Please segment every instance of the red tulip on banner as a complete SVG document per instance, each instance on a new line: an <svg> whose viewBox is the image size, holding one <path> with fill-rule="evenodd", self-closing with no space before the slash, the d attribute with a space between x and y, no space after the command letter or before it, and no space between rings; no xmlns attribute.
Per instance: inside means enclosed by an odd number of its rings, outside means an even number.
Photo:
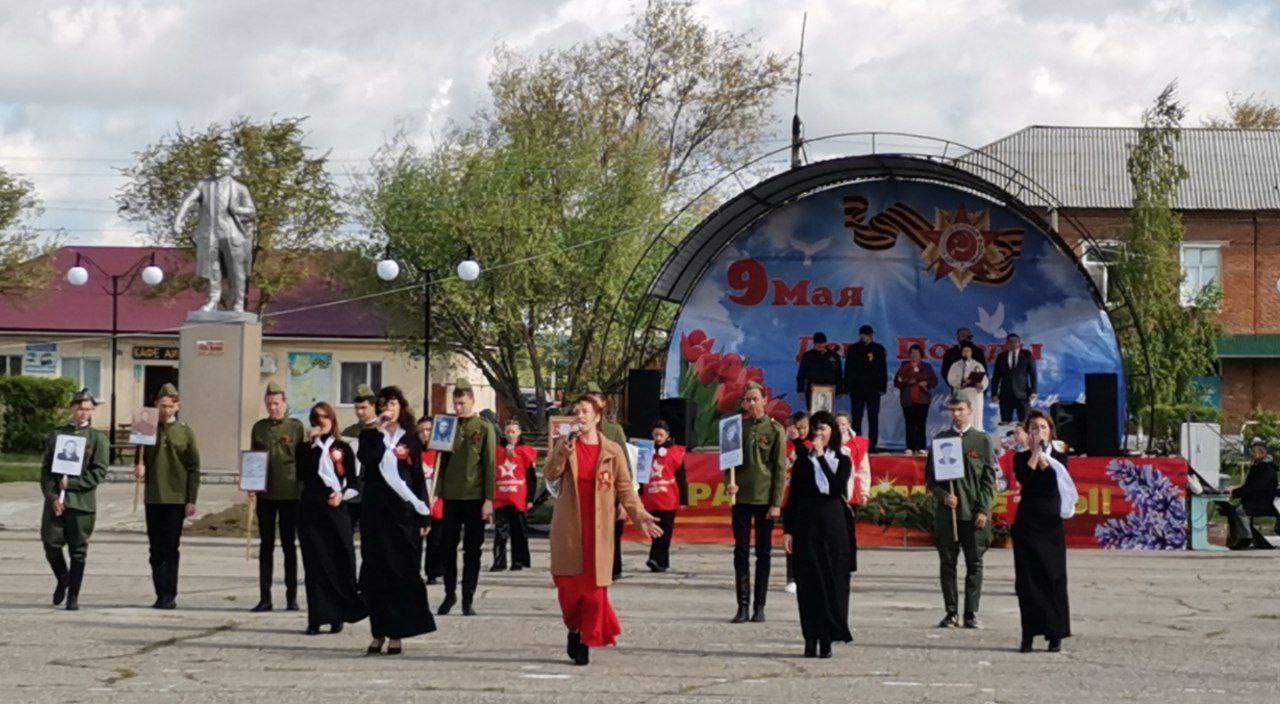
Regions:
<svg viewBox="0 0 1280 704"><path fill-rule="evenodd" d="M722 383L743 383L740 378L744 370L744 365L742 357L735 353L727 353L721 359L717 375L719 379Z"/></svg>
<svg viewBox="0 0 1280 704"><path fill-rule="evenodd" d="M732 382L723 382L716 389L714 397L717 411L722 414L728 414L734 412L741 406L742 398L746 389L745 383L736 379Z"/></svg>
<svg viewBox="0 0 1280 704"><path fill-rule="evenodd" d="M698 361L702 356L711 352L715 341L713 338L709 338L703 330L697 328L686 335L682 334L681 343L682 357L687 362L693 363Z"/></svg>
<svg viewBox="0 0 1280 704"><path fill-rule="evenodd" d="M700 383L705 385L709 385L715 382L718 377L721 361L720 355L708 353L701 356L694 364L694 370Z"/></svg>

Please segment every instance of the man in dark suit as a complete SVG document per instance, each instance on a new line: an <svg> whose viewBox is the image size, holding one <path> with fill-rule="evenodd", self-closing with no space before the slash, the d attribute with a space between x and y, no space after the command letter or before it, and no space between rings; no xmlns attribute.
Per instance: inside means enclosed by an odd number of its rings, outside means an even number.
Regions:
<svg viewBox="0 0 1280 704"><path fill-rule="evenodd" d="M869 443L869 451L873 453L877 450L880 397L887 391L888 379L885 347L874 341L874 331L870 325L862 325L859 331L859 341L849 347L846 357L844 387L850 397L852 410L851 419L854 430L861 433L864 410L867 415L867 436Z"/></svg>
<svg viewBox="0 0 1280 704"><path fill-rule="evenodd" d="M809 396L812 385L829 385L835 387L838 394L842 373L842 362L838 352L828 346L824 332L816 332L813 337L813 346L801 355L797 377L797 392L805 398L807 405L812 401Z"/></svg>
<svg viewBox="0 0 1280 704"><path fill-rule="evenodd" d="M957 330L957 343L946 351L942 359L941 378L947 380L950 367L957 361L961 359L961 347L973 347L973 357L979 364L986 365L984 349L973 342L973 333L968 327L962 327Z"/></svg>
<svg viewBox="0 0 1280 704"><path fill-rule="evenodd" d="M1025 421L1032 401L1036 397L1037 375L1035 360L1030 351L1023 349L1020 337L1015 334L1008 334L1005 350L1000 353L995 363L992 393L999 401L1001 422L1008 423L1016 418L1019 422Z"/></svg>

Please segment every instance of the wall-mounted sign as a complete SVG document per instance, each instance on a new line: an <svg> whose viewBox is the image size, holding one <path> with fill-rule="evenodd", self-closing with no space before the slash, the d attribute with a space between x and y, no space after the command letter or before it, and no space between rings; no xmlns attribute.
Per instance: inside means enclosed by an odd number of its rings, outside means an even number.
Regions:
<svg viewBox="0 0 1280 704"><path fill-rule="evenodd" d="M47 374L51 375L57 373L58 362L57 343L27 343L26 346L23 367L23 374Z"/></svg>
<svg viewBox="0 0 1280 704"><path fill-rule="evenodd" d="M224 349L224 341L218 340L198 340L196 343L197 354L201 356L222 356Z"/></svg>
<svg viewBox="0 0 1280 704"><path fill-rule="evenodd" d="M174 361L179 360L179 348L175 346L136 346L132 348L132 359L139 360Z"/></svg>

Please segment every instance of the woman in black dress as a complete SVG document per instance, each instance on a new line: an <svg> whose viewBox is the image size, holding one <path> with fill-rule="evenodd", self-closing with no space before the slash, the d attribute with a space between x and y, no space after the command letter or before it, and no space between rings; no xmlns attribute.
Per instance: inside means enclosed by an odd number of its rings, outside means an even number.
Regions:
<svg viewBox="0 0 1280 704"><path fill-rule="evenodd" d="M387 655L402 653L401 639L432 632L437 629L428 604L421 572L423 540L430 526L429 498L421 465L422 444L415 434L413 415L400 389L391 385L378 393L380 427L366 430L360 435L358 454L364 480L361 522L361 562L359 586L369 612L373 641L366 651L370 654L379 654L385 641Z"/></svg>
<svg viewBox="0 0 1280 704"><path fill-rule="evenodd" d="M1046 636L1051 653L1060 651L1062 639L1070 636L1070 625L1067 584L1065 533L1062 513L1072 509L1063 503L1075 504L1069 493L1075 491L1068 474L1064 478L1068 494L1066 503L1059 488L1059 474L1066 474L1068 457L1053 448L1053 423L1045 413L1033 411L1025 422L1031 448L1014 456L1014 473L1021 487L1020 500L1011 532L1014 546L1015 584L1021 615L1022 636L1021 651L1030 653L1034 636Z"/></svg>
<svg viewBox="0 0 1280 704"><path fill-rule="evenodd" d="M360 481L355 471L355 456L350 446L337 437L335 413L331 405L321 402L310 410L310 438L299 444L296 453L298 478L303 483L298 512L298 532L305 572L308 624L307 635L319 634L321 624L330 624L332 633L341 632L344 623L356 623L367 615L365 605L358 593L356 582L356 566L350 517L344 502L359 495Z"/></svg>
<svg viewBox="0 0 1280 704"><path fill-rule="evenodd" d="M830 658L832 641L852 642L852 635L848 623L848 615L852 558L845 493L852 474L852 461L840 442L836 419L831 413L823 411L810 416L809 448L797 443L797 456L792 468L788 498L783 509L784 546L793 563L797 599L806 657Z"/></svg>

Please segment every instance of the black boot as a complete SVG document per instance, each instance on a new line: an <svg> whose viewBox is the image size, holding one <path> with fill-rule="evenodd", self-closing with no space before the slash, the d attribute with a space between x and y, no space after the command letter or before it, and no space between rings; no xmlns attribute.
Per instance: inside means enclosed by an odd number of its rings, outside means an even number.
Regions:
<svg viewBox="0 0 1280 704"><path fill-rule="evenodd" d="M46 549L46 557L50 565L56 580L55 589L52 596L52 604L55 606L61 605L65 598L68 585L68 569L61 550Z"/></svg>
<svg viewBox="0 0 1280 704"><path fill-rule="evenodd" d="M567 656L571 659L574 659L581 645L581 640L580 633L573 631L569 631L567 636L566 651Z"/></svg>
<svg viewBox="0 0 1280 704"><path fill-rule="evenodd" d="M804 651L804 657L809 658L817 658L817 653L818 641L806 639Z"/></svg>
<svg viewBox="0 0 1280 704"><path fill-rule="evenodd" d="M464 616L474 616L476 613L473 608L474 590L464 590L462 600L462 612Z"/></svg>
<svg viewBox="0 0 1280 704"><path fill-rule="evenodd" d="M734 617L731 619L731 623L742 623L746 622L750 619L749 610L751 593L749 576L746 572L735 575L735 584L738 609Z"/></svg>
<svg viewBox="0 0 1280 704"><path fill-rule="evenodd" d="M769 584L769 577L770 569L769 565L758 562L756 570L756 581L754 587L754 606L751 621L759 623L766 620L764 611L766 603Z"/></svg>
<svg viewBox="0 0 1280 704"><path fill-rule="evenodd" d="M297 593L296 588L287 591L286 596L286 609L289 611L299 611L300 609L297 599Z"/></svg>
<svg viewBox="0 0 1280 704"><path fill-rule="evenodd" d="M437 614L442 616L444 615L448 615L457 601L455 593L447 592L445 596L438 608Z"/></svg>
<svg viewBox="0 0 1280 704"><path fill-rule="evenodd" d="M85 562L82 560L72 559L70 565L67 581L66 605L66 609L73 611L79 609L78 602L78 598L84 575L85 567Z"/></svg>
<svg viewBox="0 0 1280 704"><path fill-rule="evenodd" d="M1033 636L1025 634L1023 634L1020 646L1020 652L1025 653L1033 652Z"/></svg>
<svg viewBox="0 0 1280 704"><path fill-rule="evenodd" d="M831 641L823 639L819 644L819 650L818 657L822 659L828 659L832 657Z"/></svg>
<svg viewBox="0 0 1280 704"><path fill-rule="evenodd" d="M493 556L493 562L489 571L494 572L504 571L508 569L507 546L509 535L509 525L504 521L495 521L494 533Z"/></svg>

